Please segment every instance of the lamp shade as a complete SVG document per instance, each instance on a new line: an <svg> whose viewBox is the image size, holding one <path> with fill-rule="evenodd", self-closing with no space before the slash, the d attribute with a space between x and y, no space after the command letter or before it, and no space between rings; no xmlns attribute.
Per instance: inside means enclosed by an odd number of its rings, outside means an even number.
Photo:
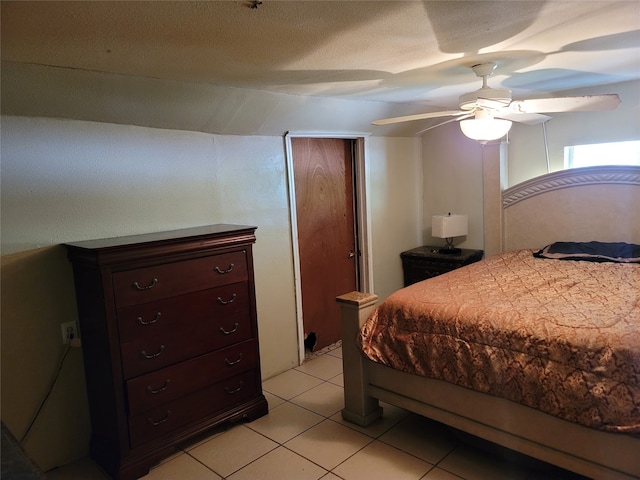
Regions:
<svg viewBox="0 0 640 480"><path fill-rule="evenodd" d="M467 215L450 214L446 215L436 215L432 216L432 236L440 238L449 238L467 235L468 229L468 219Z"/></svg>

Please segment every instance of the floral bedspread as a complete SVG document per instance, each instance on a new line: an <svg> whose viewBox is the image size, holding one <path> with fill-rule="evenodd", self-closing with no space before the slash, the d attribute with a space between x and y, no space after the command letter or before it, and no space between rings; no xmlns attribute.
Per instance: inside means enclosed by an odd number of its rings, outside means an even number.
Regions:
<svg viewBox="0 0 640 480"><path fill-rule="evenodd" d="M477 263L396 291L376 308L361 330L358 341L364 354L373 360L402 371L438 379L526 405L566 420L606 431L640 433L640 264L599 263L534 258L531 250L518 250L497 255Z"/></svg>

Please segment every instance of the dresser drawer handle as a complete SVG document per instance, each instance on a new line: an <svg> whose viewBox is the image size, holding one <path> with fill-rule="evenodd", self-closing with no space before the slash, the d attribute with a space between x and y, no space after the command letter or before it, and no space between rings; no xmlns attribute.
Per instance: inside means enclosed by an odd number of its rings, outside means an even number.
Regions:
<svg viewBox="0 0 640 480"><path fill-rule="evenodd" d="M161 312L157 312L154 319L148 321L144 321L143 318L144 317L137 317L137 320L140 325L150 325L156 323L159 319L161 315Z"/></svg>
<svg viewBox="0 0 640 480"><path fill-rule="evenodd" d="M241 362L242 358L242 353L240 353L236 361L231 361L227 358L225 358L225 362L228 366L232 366L237 364Z"/></svg>
<svg viewBox="0 0 640 480"><path fill-rule="evenodd" d="M232 262L226 270L222 270L217 266L214 268L217 273L222 274L226 274L232 271L234 267L234 265Z"/></svg>
<svg viewBox="0 0 640 480"><path fill-rule="evenodd" d="M166 413L166 414L163 418L159 420L155 420L151 418L148 418L148 422L153 426L157 426L162 424L166 422L168 419L171 413L168 409Z"/></svg>
<svg viewBox="0 0 640 480"><path fill-rule="evenodd" d="M150 359L158 357L163 351L165 348L165 346L164 345L160 345L159 349L156 353L152 354L147 354L145 350L141 351L142 356L147 359Z"/></svg>
<svg viewBox="0 0 640 480"><path fill-rule="evenodd" d="M243 381L240 381L239 386L235 389L230 389L229 387L225 387L225 391L229 394L232 395L238 393L243 387Z"/></svg>
<svg viewBox="0 0 640 480"><path fill-rule="evenodd" d="M237 331L239 327L239 325L236 321L232 330L228 331L223 328L225 327L220 327L219 331L220 330L224 335L229 335Z"/></svg>
<svg viewBox="0 0 640 480"><path fill-rule="evenodd" d="M141 286L138 282L134 282L133 285L137 290L147 290L152 288L156 285L158 281L157 278L153 278L152 282L150 284L143 286Z"/></svg>
<svg viewBox="0 0 640 480"><path fill-rule="evenodd" d="M153 389L151 386L147 386L147 391L152 394L158 394L164 391L168 388L170 381L170 379L166 379L163 386L157 389Z"/></svg>
<svg viewBox="0 0 640 480"><path fill-rule="evenodd" d="M220 304L225 305L233 303L236 299L237 295L234 293L233 293L230 299L225 301L221 297L217 297L217 300Z"/></svg>

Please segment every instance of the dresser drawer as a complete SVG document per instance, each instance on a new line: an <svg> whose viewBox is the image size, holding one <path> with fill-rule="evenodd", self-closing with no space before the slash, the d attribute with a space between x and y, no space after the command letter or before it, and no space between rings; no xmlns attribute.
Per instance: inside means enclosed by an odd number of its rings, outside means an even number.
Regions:
<svg viewBox="0 0 640 480"><path fill-rule="evenodd" d="M235 322L238 326L236 330L226 335L221 332L219 328L212 328L211 324L202 322L192 325L188 330L181 330L173 334L146 337L134 341L121 344L122 364L124 378L129 379L182 361L200 355L213 351L224 345L251 338L250 324L248 319L239 318ZM239 335L241 325L242 333L247 335Z"/></svg>
<svg viewBox="0 0 640 480"><path fill-rule="evenodd" d="M219 341L216 345L220 347L234 343L251 336L250 325L250 311L249 284L245 281L224 286L121 309L117 311L118 326L120 341L125 343L155 336L162 341L167 335L179 335L183 332L192 330L202 323L207 333L215 333Z"/></svg>
<svg viewBox="0 0 640 480"><path fill-rule="evenodd" d="M234 284L119 310L117 314L121 340L120 345L124 377L128 379L226 346L234 344L253 337L248 285L245 281Z"/></svg>
<svg viewBox="0 0 640 480"><path fill-rule="evenodd" d="M255 340L249 340L236 345L191 359L127 381L129 414L134 415L142 413L154 407L187 395L209 386L226 378L231 377L257 366L257 346Z"/></svg>
<svg viewBox="0 0 640 480"><path fill-rule="evenodd" d="M174 296L218 286L248 280L246 251L237 251L190 260L113 273L113 285L115 302L118 308L149 302L163 298Z"/></svg>
<svg viewBox="0 0 640 480"><path fill-rule="evenodd" d="M257 387L259 383L256 377L257 371L249 371L222 381L202 390L129 418L131 446L135 447L152 439L168 434L192 422L214 414L227 408L253 398L259 393Z"/></svg>

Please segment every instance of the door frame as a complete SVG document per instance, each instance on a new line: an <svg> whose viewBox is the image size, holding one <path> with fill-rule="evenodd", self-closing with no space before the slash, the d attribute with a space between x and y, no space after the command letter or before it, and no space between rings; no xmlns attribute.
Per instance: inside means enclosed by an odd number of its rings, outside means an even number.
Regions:
<svg viewBox="0 0 640 480"><path fill-rule="evenodd" d="M291 138L295 137L312 138L331 138L353 140L355 148L353 165L354 169L353 173L355 177L354 190L356 201L356 208L355 212L358 243L357 247L361 254L358 264L358 275L361 291L368 292L374 292L373 277L373 266L371 242L370 205L367 193L370 182L366 159L368 158L368 142L369 134L363 133L350 133L287 132L284 137L285 145L290 222L291 226L291 237L293 258L296 311L296 319L298 334L299 366L303 363L305 358L301 284L299 245L298 234L295 183L291 142Z"/></svg>

